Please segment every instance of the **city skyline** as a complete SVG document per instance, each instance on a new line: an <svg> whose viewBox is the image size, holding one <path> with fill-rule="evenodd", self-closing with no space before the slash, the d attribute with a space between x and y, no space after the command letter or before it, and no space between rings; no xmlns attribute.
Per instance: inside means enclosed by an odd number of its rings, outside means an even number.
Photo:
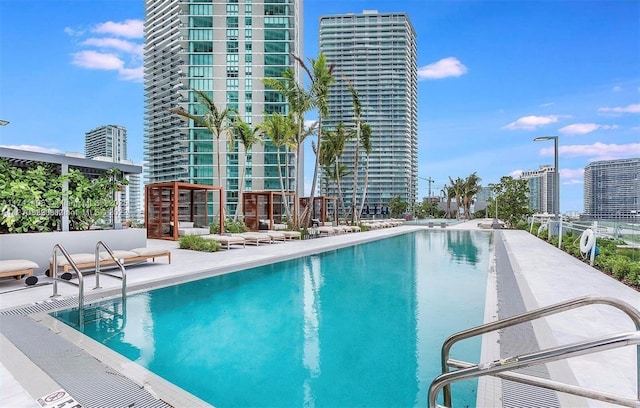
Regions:
<svg viewBox="0 0 640 408"><path fill-rule="evenodd" d="M640 3L629 1L552 2L410 1L398 5L380 1L353 1L349 2L308 0L304 2L304 58L317 57L319 16L362 12L365 8L386 12L406 12L416 28L418 51L418 153L419 197L427 196L427 177L435 180L431 188L435 194L452 178L465 177L475 171L481 178L483 187L502 177L553 163L553 143L532 143L536 136L559 135L562 212L583 210L583 170L592 161L640 157ZM34 150L53 152L82 151L85 131L111 122L127 127L131 160L142 163L143 117L142 57L144 2L130 0L108 1L32 1L27 8L19 0L3 0L0 4L0 90L0 118L11 123L0 128L0 145L8 147L32 146ZM313 153L306 153L305 182L308 189L312 177ZM26 30L25 21L39 30Z"/></svg>

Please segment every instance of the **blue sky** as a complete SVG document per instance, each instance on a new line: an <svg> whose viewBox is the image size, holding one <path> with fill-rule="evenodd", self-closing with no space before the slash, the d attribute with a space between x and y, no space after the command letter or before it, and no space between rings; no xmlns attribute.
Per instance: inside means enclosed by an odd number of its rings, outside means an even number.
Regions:
<svg viewBox="0 0 640 408"><path fill-rule="evenodd" d="M536 136L559 135L562 212L583 210L583 168L592 161L640 156L640 1L440 1L410 0L404 1L306 0L304 6L305 57L316 57L319 17L326 14L359 13L364 9L407 12L417 32L419 81L419 177L433 179L432 192L437 193L450 177L464 177L476 171L485 186L503 177L553 163L553 142L532 142ZM140 164L143 159L142 21L144 17L143 0L0 0L0 119L11 121L8 126L0 127L0 145L55 152L84 152L84 132L103 124L115 124L128 128L129 158ZM420 179L419 196L428 195L427 181ZM312 157L307 153L306 179L310 182Z"/></svg>

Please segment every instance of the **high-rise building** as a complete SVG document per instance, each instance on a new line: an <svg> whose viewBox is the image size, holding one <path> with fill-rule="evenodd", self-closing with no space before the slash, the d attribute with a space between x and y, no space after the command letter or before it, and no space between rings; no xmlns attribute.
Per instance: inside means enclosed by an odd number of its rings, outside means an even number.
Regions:
<svg viewBox="0 0 640 408"><path fill-rule="evenodd" d="M111 158L116 162L127 159L127 132L125 127L116 125L104 125L91 130L85 133L85 157L91 159L99 156Z"/></svg>
<svg viewBox="0 0 640 408"><path fill-rule="evenodd" d="M528 181L529 193L529 205L531 209L538 213L542 213L555 214L554 199L555 170L553 165L542 165L536 170L524 171L520 177Z"/></svg>
<svg viewBox="0 0 640 408"><path fill-rule="evenodd" d="M584 176L584 213L582 218L589 220L624 220L638 223L640 219L640 158L623 159L591 162L585 167Z"/></svg>
<svg viewBox="0 0 640 408"><path fill-rule="evenodd" d="M322 16L320 20L320 50L326 57L328 63L335 64L334 76L337 82L329 89L329 115L323 122L323 128L334 129L339 123L353 128L354 114L351 94L347 85L347 81L355 88L362 106L362 119L369 124L372 130L371 143L372 148L368 163L368 187L365 201L370 208L387 206L390 199L397 196L411 204L416 200L418 179L417 102L417 56L416 33L406 13L380 13L375 10L366 10L361 14L346 14ZM353 177L358 177L358 202L362 197L367 159L363 148L359 148L358 169L354 169L355 159L355 144L349 141L340 160L352 173L340 178L347 209L353 198ZM320 183L321 195L338 196L335 183Z"/></svg>
<svg viewBox="0 0 640 408"><path fill-rule="evenodd" d="M127 158L127 132L125 127L116 125L104 125L91 130L85 133L85 157L89 159L94 159L104 161L110 161L115 163L132 164L134 163ZM129 184L124 186L119 198L120 204L119 212L121 221L133 220L138 221L142 221L141 205L141 180L139 174L130 174L126 176Z"/></svg>
<svg viewBox="0 0 640 408"><path fill-rule="evenodd" d="M262 79L266 77L279 78L286 69L293 69L299 78L300 71L291 55L302 55L302 0L208 0L146 0L144 63L145 121L144 127L146 172L147 182L178 181L209 185L218 185L218 148L220 152L221 183L226 194L225 201L228 213L235 211L239 195L240 168L246 163L244 190L280 190L280 185L276 149L267 139L264 145L253 145L252 153L246 156L243 148L236 140L232 150L228 145L228 134L224 133L218 141L206 128L199 127L177 115L169 113L169 109L181 107L191 114L201 115L204 111L193 90L205 91L220 112L226 109L234 110L240 118L253 126L260 124L266 113L288 113L288 105L281 95L265 87ZM295 191L295 174L302 171L302 166L296 166L293 151L281 155L281 167L285 180L285 191Z"/></svg>

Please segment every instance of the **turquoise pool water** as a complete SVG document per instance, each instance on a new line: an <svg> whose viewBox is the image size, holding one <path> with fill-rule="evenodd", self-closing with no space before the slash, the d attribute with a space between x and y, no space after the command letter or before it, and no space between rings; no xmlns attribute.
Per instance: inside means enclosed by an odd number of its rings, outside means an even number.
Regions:
<svg viewBox="0 0 640 408"><path fill-rule="evenodd" d="M119 300L98 306L115 314L104 313L102 319L84 325L85 334L217 407L277 406L380 407L426 406L428 385L440 372L440 348L444 339L452 333L482 323L491 238L491 234L469 231L422 231L302 258L128 296L125 309ZM476 406L476 382L467 382L453 388L454 406ZM472 341L455 346L452 357L478 362L481 343ZM54 313L55 317L77 328L77 309Z"/></svg>

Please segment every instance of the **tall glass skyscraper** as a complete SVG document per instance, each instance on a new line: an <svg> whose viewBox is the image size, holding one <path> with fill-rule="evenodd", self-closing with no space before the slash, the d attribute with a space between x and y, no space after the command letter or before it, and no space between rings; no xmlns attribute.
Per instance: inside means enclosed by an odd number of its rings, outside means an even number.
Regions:
<svg viewBox="0 0 640 408"><path fill-rule="evenodd" d="M335 128L339 123L353 127L354 119L352 97L345 81L349 81L356 89L362 106L362 119L372 127L372 151L369 161L369 172L366 202L370 208L386 206L391 198L398 196L404 201L411 203L416 200L418 175L417 104L417 56L416 33L406 13L380 13L374 10L366 10L361 14L347 14L323 16L320 20L320 50L335 67L336 84L330 88L329 105L329 116L322 125L328 129ZM358 177L358 201L364 188L365 156L363 149L359 149L358 169L341 179L346 206L351 206L353 177ZM354 143L350 142L339 161L353 171L355 160ZM332 183L321 183L321 194L337 196L336 186Z"/></svg>
<svg viewBox="0 0 640 408"><path fill-rule="evenodd" d="M238 142L230 149L227 134L222 135L219 142L206 128L199 127L177 115L170 113L169 109L180 107L193 114L204 114L193 90L205 91L220 110L232 109L246 122L254 126L262 122L265 113L288 113L288 104L278 93L264 88L263 77L280 77L285 69L290 68L300 72L291 55L302 55L302 0L146 0L144 64L145 118L145 166L147 182L178 181L210 185L218 185L217 149L220 149L222 181L226 194L227 211L234 212L239 195L240 167L246 163L244 190L280 190L276 149L267 139L265 146L255 145L250 155L245 156L243 148ZM294 191L295 172L302 169L296 165L292 151L281 156L282 172L286 176L285 190Z"/></svg>
<svg viewBox="0 0 640 408"><path fill-rule="evenodd" d="M631 222L640 222L640 158L623 159L591 162L585 167L584 176L584 213L582 218L590 220L623 220Z"/></svg>
<svg viewBox="0 0 640 408"><path fill-rule="evenodd" d="M553 165L542 165L538 170L524 171L520 177L528 181L529 193L529 202L530 208L538 213L542 213L555 214L554 200L555 184L555 171Z"/></svg>

